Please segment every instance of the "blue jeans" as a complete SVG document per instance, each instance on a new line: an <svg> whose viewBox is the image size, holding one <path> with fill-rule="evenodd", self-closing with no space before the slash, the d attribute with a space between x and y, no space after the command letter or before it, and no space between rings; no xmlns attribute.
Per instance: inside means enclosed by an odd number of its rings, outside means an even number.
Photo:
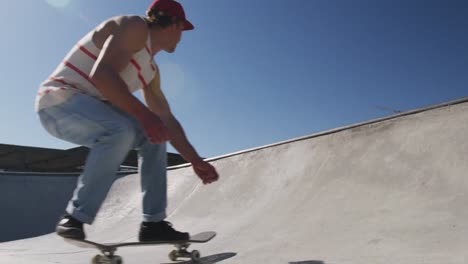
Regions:
<svg viewBox="0 0 468 264"><path fill-rule="evenodd" d="M77 187L65 211L76 219L91 225L113 182L117 179L117 171L131 149L137 149L139 154L139 166L141 178L141 186L143 194L143 220L157 222L166 218L167 196L167 180L166 176L167 156L165 144L153 144L148 141L142 129L136 119L116 107L84 94L75 94L64 103L43 109L38 113L42 124L49 133L58 138L72 143L89 147L90 149L83 172L78 179Z"/></svg>

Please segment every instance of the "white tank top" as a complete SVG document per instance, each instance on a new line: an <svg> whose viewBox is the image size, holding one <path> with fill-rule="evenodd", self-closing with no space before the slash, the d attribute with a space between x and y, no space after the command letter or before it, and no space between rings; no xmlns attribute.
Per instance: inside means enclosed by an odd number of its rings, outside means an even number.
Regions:
<svg viewBox="0 0 468 264"><path fill-rule="evenodd" d="M56 105L64 102L73 95L77 93L83 93L105 101L107 100L96 88L89 76L101 51L92 40L93 30L80 40L71 50L66 56L63 61L56 69L48 79L41 84L35 102L35 109L37 112L42 109ZM134 54L129 63L119 74L129 88L130 92L134 92L140 89L145 88L158 72L157 66L154 61L150 48L151 46L149 35L147 42L144 48Z"/></svg>

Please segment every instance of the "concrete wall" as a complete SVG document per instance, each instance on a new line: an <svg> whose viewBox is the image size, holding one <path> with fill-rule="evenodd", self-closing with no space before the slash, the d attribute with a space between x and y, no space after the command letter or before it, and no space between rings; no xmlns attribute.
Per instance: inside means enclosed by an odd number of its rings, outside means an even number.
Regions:
<svg viewBox="0 0 468 264"><path fill-rule="evenodd" d="M53 231L59 217L64 211L65 206L71 197L76 184L77 175L56 175L52 176L19 174L0 173L0 191L2 199L0 201L0 208L2 216L0 228L0 242L42 235Z"/></svg>

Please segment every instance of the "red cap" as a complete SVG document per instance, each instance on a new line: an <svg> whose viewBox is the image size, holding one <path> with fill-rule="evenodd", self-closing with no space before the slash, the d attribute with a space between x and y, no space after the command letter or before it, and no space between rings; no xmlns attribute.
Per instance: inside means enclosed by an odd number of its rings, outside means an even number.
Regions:
<svg viewBox="0 0 468 264"><path fill-rule="evenodd" d="M162 16L171 16L176 17L183 20L184 22L184 30L193 30L194 28L193 24L186 19L185 13L183 8L180 3L177 2L173 0L155 0L149 7L149 9L154 9L158 11L159 12L163 12Z"/></svg>

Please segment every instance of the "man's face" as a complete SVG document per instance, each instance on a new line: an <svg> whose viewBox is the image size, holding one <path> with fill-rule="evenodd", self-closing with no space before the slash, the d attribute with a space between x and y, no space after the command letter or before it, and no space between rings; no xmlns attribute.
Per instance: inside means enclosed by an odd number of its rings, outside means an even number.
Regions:
<svg viewBox="0 0 468 264"><path fill-rule="evenodd" d="M173 53L176 50L177 46L181 39L183 29L183 23L180 23L169 26L167 33L168 38L167 39L167 45L165 51L169 53Z"/></svg>

